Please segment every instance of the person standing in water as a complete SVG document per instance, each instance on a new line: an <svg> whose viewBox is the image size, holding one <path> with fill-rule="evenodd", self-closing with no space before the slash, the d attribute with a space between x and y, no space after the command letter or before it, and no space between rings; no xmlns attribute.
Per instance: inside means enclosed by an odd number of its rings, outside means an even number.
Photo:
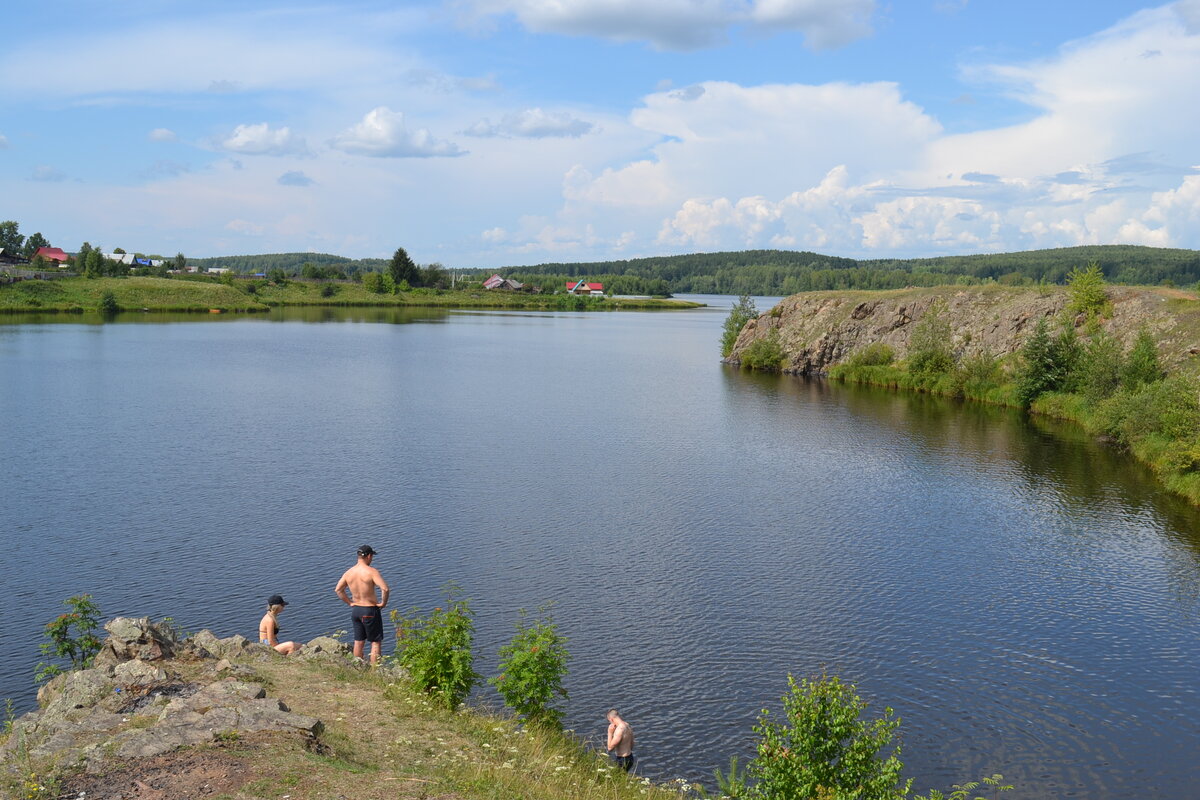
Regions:
<svg viewBox="0 0 1200 800"><path fill-rule="evenodd" d="M616 708L612 708L608 711L606 716L609 722L606 747L611 759L627 773L634 767L635 757L633 753L634 737L631 726L621 718Z"/></svg>
<svg viewBox="0 0 1200 800"><path fill-rule="evenodd" d="M335 592L343 602L350 606L354 637L353 653L356 658L363 659L365 642L371 642L370 664L377 666L381 653L383 636L383 625L382 612L389 599L390 589L378 570L371 565L376 552L367 544L357 549L358 563L346 571L336 585ZM379 592L378 599L376 593L377 588Z"/></svg>

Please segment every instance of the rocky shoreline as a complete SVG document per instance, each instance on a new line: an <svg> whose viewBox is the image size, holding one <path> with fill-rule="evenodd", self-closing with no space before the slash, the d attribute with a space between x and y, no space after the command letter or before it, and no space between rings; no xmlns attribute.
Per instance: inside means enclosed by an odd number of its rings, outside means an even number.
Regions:
<svg viewBox="0 0 1200 800"><path fill-rule="evenodd" d="M307 747L316 747L325 723L314 717L293 712L281 699L269 696L255 669L245 663L281 658L269 648L237 636L218 638L208 630L180 639L169 625L153 623L149 618L115 618L104 627L109 634L91 668L60 674L38 691L39 708L12 722L8 738L0 748L0 767L10 778L19 778L35 764L49 765L59 774L99 775L127 760L154 758L185 747L237 740L261 733L300 739ZM347 645L328 636L309 641L294 658L303 661L323 661L367 669L350 657Z"/></svg>
<svg viewBox="0 0 1200 800"><path fill-rule="evenodd" d="M935 306L942 307L952 330L957 357L985 352L1002 357L1016 353L1039 319L1060 316L1069 300L1065 286L1011 288L997 286L876 291L831 291L791 295L744 326L726 363L738 365L745 350L760 339L777 336L785 357L784 373L818 376L869 344L880 343L890 346L899 360L905 357L915 324ZM1166 368L1200 370L1200 303L1194 294L1172 289L1109 286L1112 313L1100 323L1127 347L1143 326L1155 336ZM1082 315L1074 321L1081 328L1087 320Z"/></svg>

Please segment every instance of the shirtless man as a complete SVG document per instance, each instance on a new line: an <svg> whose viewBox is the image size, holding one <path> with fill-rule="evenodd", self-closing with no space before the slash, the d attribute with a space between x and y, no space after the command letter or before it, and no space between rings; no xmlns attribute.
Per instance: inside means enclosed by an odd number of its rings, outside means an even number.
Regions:
<svg viewBox="0 0 1200 800"><path fill-rule="evenodd" d="M380 659L383 636L383 626L382 611L389 599L390 589L378 570L371 566L376 551L367 544L357 549L358 563L346 571L336 585L335 592L343 602L351 607L354 636L353 654L356 658L363 659L365 641L371 641L370 664L375 667ZM381 592L377 602L376 597L376 587Z"/></svg>
<svg viewBox="0 0 1200 800"><path fill-rule="evenodd" d="M615 707L609 710L606 716L609 722L607 734L607 750L613 761L625 771L629 773L635 762L635 758L633 754L634 736L630 725L622 719Z"/></svg>

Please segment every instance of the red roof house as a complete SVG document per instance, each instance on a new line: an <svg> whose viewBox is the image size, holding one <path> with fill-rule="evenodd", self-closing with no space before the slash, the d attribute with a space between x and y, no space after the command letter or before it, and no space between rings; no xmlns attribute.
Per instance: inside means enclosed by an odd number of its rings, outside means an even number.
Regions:
<svg viewBox="0 0 1200 800"><path fill-rule="evenodd" d="M566 288L568 293L582 295L603 295L603 283L589 283L583 280L577 281L566 281Z"/></svg>
<svg viewBox="0 0 1200 800"><path fill-rule="evenodd" d="M68 260L69 256L61 248L55 247L39 247L35 254L34 258L40 257L46 260L64 263Z"/></svg>

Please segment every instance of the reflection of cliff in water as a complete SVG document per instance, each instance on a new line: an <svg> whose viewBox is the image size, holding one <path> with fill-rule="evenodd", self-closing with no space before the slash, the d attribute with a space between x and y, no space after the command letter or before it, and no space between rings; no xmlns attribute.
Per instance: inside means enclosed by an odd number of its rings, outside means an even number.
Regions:
<svg viewBox="0 0 1200 800"><path fill-rule="evenodd" d="M1200 564L1200 510L1164 489L1149 469L1118 448L1098 440L1072 423L1024 414L1019 410L926 395L822 380L730 370L731 389L812 404L828 403L851 414L854 426L871 426L873 437L885 432L880 441L899 435L913 446L904 448L905 458L925 458L944 466L948 459L966 459L982 470L1003 471L1008 481L1019 481L1022 492L1050 508L1060 508L1078 519L1068 526L1077 536L1088 538L1087 518L1104 514L1108 522L1155 533L1156 545L1173 552L1169 562L1178 567L1175 590L1188 597L1200 598L1196 575Z"/></svg>

